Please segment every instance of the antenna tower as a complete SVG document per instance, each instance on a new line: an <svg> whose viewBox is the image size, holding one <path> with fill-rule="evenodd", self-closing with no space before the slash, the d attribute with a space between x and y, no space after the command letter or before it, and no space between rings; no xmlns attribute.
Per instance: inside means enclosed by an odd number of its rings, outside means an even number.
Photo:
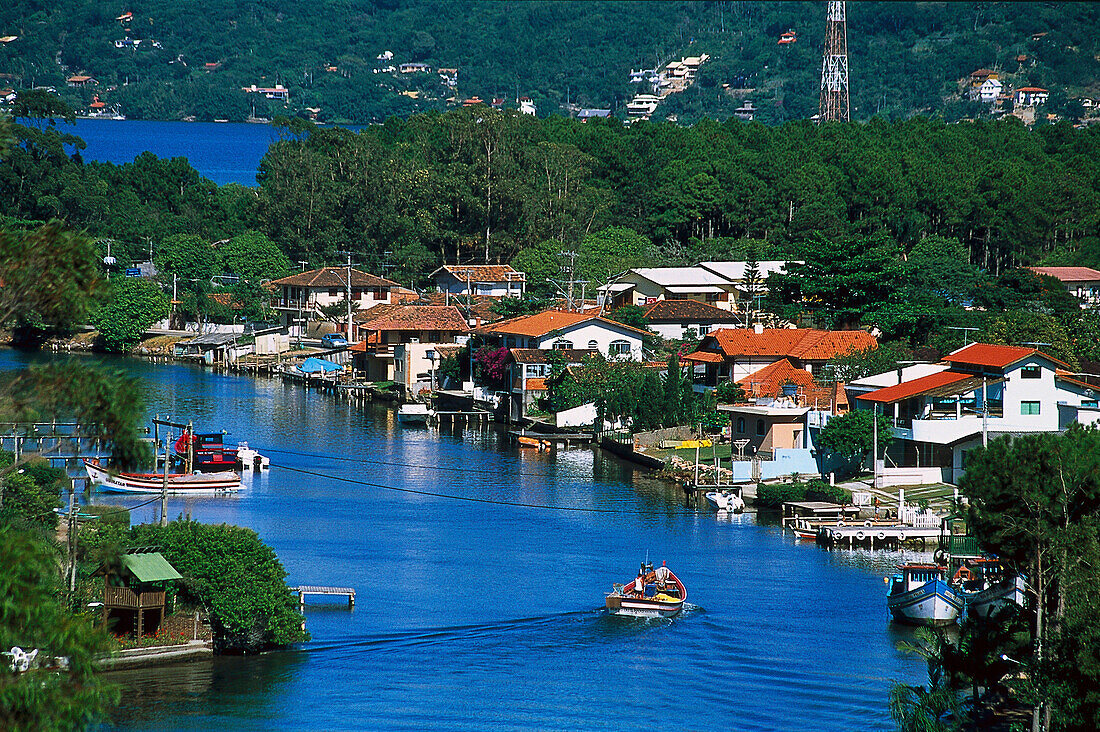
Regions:
<svg viewBox="0 0 1100 732"><path fill-rule="evenodd" d="M846 2L830 0L827 4L827 18L820 90L819 118L820 122L837 121L848 122L850 118L849 77L846 30Z"/></svg>

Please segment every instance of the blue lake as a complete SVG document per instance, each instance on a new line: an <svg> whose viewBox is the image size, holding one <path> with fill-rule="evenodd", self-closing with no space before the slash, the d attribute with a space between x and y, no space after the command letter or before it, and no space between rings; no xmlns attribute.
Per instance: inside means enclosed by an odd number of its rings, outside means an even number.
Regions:
<svg viewBox="0 0 1100 732"><path fill-rule="evenodd" d="M307 607L306 617L313 640L292 651L113 674L126 688L113 728L124 730L224 730L317 729L389 730L629 730L652 724L679 730L892 730L886 703L891 682L922 683L925 664L897 648L912 632L889 623L882 580L904 557L888 551L829 552L794 540L749 514L726 518L685 506L682 492L600 451L579 448L549 454L518 450L497 430L448 433L401 427L389 408L355 406L278 381L217 374L191 367L119 359L111 362L140 378L152 413L194 421L199 430L228 429L227 443L243 439L273 459L271 472L248 479L246 491L230 498L169 499L169 514L252 527L275 549L289 573L288 583L351 586L359 591L354 611L339 603ZM656 564L665 559L689 587L689 609L675 621L624 621L603 615L603 598L614 582L629 582L646 553ZM494 505L414 494L399 489L535 504L549 509ZM19 368L29 357L0 350L0 369ZM141 499L95 495L93 502L135 506ZM133 511L133 522L154 521L156 503ZM327 477L305 476L294 468L311 470Z"/></svg>
<svg viewBox="0 0 1100 732"><path fill-rule="evenodd" d="M132 162L137 155L148 150L161 158L185 157L200 174L220 185L233 182L248 186L255 186L259 163L271 143L277 139L277 130L267 124L178 122L123 120L78 119L75 126L61 125L64 131L71 132L86 141L87 147L82 153L85 159L120 164Z"/></svg>

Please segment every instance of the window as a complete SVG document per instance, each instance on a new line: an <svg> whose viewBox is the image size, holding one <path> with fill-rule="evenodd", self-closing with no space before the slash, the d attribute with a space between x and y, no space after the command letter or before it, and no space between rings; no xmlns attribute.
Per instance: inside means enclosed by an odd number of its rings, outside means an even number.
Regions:
<svg viewBox="0 0 1100 732"><path fill-rule="evenodd" d="M598 342L595 340L590 340L587 346L589 350L598 350Z"/></svg>
<svg viewBox="0 0 1100 732"><path fill-rule="evenodd" d="M1036 401L1023 401L1021 404L1021 415L1036 415L1040 414L1040 402Z"/></svg>
<svg viewBox="0 0 1100 732"><path fill-rule="evenodd" d="M707 335L711 330L713 326L711 325L706 325L700 324L697 331L700 336Z"/></svg>
<svg viewBox="0 0 1100 732"><path fill-rule="evenodd" d="M1097 408L1099 402L1095 399L1086 399L1081 401L1081 407L1092 408Z"/></svg>
<svg viewBox="0 0 1100 732"><path fill-rule="evenodd" d="M611 342L609 349L609 353L612 355L629 355L631 352L631 347L629 342L624 340L616 340Z"/></svg>
<svg viewBox="0 0 1100 732"><path fill-rule="evenodd" d="M756 423L756 434L759 436L764 436L766 433L766 429L764 420L758 419Z"/></svg>
<svg viewBox="0 0 1100 732"><path fill-rule="evenodd" d="M1021 378L1026 379L1037 379L1041 378L1041 371L1039 366L1033 365L1021 367Z"/></svg>
<svg viewBox="0 0 1100 732"><path fill-rule="evenodd" d="M740 434L744 434L746 426L745 418L741 417L737 419L737 432Z"/></svg>
<svg viewBox="0 0 1100 732"><path fill-rule="evenodd" d="M339 295L339 291L336 289L329 289L328 292L328 296L331 297L336 297Z"/></svg>
<svg viewBox="0 0 1100 732"><path fill-rule="evenodd" d="M573 342L566 340L558 340L553 343L552 348L555 350L568 350L573 349Z"/></svg>
<svg viewBox="0 0 1100 732"><path fill-rule="evenodd" d="M550 366L547 364L526 364L526 378L538 378L546 376L549 372Z"/></svg>

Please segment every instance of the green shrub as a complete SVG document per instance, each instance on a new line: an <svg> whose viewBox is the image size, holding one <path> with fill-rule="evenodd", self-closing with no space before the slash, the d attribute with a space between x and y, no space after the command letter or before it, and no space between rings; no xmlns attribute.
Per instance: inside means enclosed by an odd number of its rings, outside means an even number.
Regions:
<svg viewBox="0 0 1100 732"><path fill-rule="evenodd" d="M806 499L806 488L804 484L798 483L761 484L757 488L756 505L760 507L775 508L781 507L783 503L794 501L801 501Z"/></svg>
<svg viewBox="0 0 1100 732"><path fill-rule="evenodd" d="M824 481L819 480L809 481L806 487L806 500L815 501L821 501L846 505L852 504L852 495L850 491L841 487L831 485Z"/></svg>

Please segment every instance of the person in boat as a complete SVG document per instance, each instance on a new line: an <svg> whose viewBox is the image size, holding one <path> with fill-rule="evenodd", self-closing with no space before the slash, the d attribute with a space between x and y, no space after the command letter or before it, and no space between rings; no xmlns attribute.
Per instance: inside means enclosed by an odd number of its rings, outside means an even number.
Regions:
<svg viewBox="0 0 1100 732"><path fill-rule="evenodd" d="M635 582L635 590L640 596L644 597L645 593L646 577L646 566L644 562L640 566L638 577Z"/></svg>

